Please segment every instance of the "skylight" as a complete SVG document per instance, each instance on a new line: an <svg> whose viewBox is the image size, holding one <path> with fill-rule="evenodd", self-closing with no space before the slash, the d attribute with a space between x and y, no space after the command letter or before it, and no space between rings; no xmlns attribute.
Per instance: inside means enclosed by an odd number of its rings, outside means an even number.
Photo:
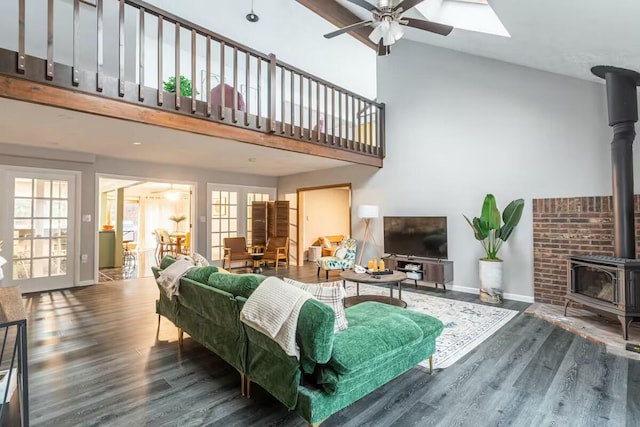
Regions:
<svg viewBox="0 0 640 427"><path fill-rule="evenodd" d="M437 22L454 26L456 28L506 37L510 37L510 35L487 0L427 0L417 5L415 9L428 19Z"/></svg>

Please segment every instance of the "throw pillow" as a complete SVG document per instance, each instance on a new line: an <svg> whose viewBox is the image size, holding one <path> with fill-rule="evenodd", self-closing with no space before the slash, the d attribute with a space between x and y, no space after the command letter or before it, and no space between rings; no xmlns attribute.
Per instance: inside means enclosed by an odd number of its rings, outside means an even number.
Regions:
<svg viewBox="0 0 640 427"><path fill-rule="evenodd" d="M218 268L214 266L208 266L204 267L199 267L193 268L186 274L186 278L188 278L197 282L205 284L208 284L209 277L214 273L218 272Z"/></svg>
<svg viewBox="0 0 640 427"><path fill-rule="evenodd" d="M228 274L232 274L230 272L226 270L221 267L217 267L218 273Z"/></svg>
<svg viewBox="0 0 640 427"><path fill-rule="evenodd" d="M197 267L205 267L210 265L209 261L202 255L198 253L194 253L193 255L193 259Z"/></svg>
<svg viewBox="0 0 640 427"><path fill-rule="evenodd" d="M348 329L348 323L344 308L344 299L346 295L344 288L341 281L329 282L314 284L308 284L284 277L284 281L290 284L309 292L321 302L332 308L335 314L335 321L334 332L338 332Z"/></svg>
<svg viewBox="0 0 640 427"><path fill-rule="evenodd" d="M163 257L160 264L160 269L163 270L165 269L176 261L176 259L171 256L167 255Z"/></svg>
<svg viewBox="0 0 640 427"><path fill-rule="evenodd" d="M213 273L208 277L208 285L224 291L236 296L240 296L248 298L258 286L267 277L256 274L235 274Z"/></svg>
<svg viewBox="0 0 640 427"><path fill-rule="evenodd" d="M340 259L344 259L346 257L347 253L348 252L346 248L342 247L339 247L335 252L335 257L336 257Z"/></svg>

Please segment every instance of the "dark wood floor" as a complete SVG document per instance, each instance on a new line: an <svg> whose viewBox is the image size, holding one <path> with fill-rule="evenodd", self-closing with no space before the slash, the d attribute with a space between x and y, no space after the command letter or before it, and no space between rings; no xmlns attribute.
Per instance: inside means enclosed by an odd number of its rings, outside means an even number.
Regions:
<svg viewBox="0 0 640 427"><path fill-rule="evenodd" d="M237 426L301 426L305 423L257 386L253 388L253 398L248 400L240 396L239 376L235 370L191 339L186 338L183 351L178 350L176 329L164 318L157 341L154 307L157 289L151 278L120 282L116 281L78 289L30 295L25 299L29 315L30 397L32 424L44 426L189 426L204 425ZM417 367L330 418L323 426L503 426L640 426L640 363L605 353L602 348L538 319L520 314L496 334L454 365L430 376ZM451 298L478 302L474 295L421 288L417 291L407 284L406 292L425 292ZM315 280L315 267L280 269L278 274L306 280ZM522 311L527 304L506 301L505 307Z"/></svg>

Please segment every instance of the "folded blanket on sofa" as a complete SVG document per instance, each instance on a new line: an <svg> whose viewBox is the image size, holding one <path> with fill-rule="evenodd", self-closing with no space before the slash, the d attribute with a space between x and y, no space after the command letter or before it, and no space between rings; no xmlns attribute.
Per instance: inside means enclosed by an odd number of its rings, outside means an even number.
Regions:
<svg viewBox="0 0 640 427"><path fill-rule="evenodd" d="M159 286L165 291L166 295L170 298L175 295L179 295L179 286L180 278L187 274L191 269L195 268L195 264L188 260L184 259L180 259L175 262L164 269L156 280Z"/></svg>
<svg viewBox="0 0 640 427"><path fill-rule="evenodd" d="M269 277L262 282L247 300L240 314L241 321L249 326L273 339L289 356L296 356L299 360L300 356L299 348L296 343L296 329L299 315L304 302L313 297L310 293L290 285L275 277Z"/></svg>

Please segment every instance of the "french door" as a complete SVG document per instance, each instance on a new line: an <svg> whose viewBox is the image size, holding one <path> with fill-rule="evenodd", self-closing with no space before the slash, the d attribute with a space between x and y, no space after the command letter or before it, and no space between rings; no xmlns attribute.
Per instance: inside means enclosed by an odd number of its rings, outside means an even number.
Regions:
<svg viewBox="0 0 640 427"><path fill-rule="evenodd" d="M5 207L5 219L1 225L0 240L4 240L3 255L8 261L4 268L5 278L2 285L18 285L23 292L35 292L74 286L75 258L75 204L76 174L27 169L6 169L3 174L4 187L7 191L0 196L0 200Z"/></svg>
<svg viewBox="0 0 640 427"><path fill-rule="evenodd" d="M228 237L247 237L247 244L251 245L251 218L250 207L253 200L262 201L275 200L276 188L249 187L215 184L208 184L209 231L208 238L209 255L212 260L221 260L224 255L224 239Z"/></svg>

